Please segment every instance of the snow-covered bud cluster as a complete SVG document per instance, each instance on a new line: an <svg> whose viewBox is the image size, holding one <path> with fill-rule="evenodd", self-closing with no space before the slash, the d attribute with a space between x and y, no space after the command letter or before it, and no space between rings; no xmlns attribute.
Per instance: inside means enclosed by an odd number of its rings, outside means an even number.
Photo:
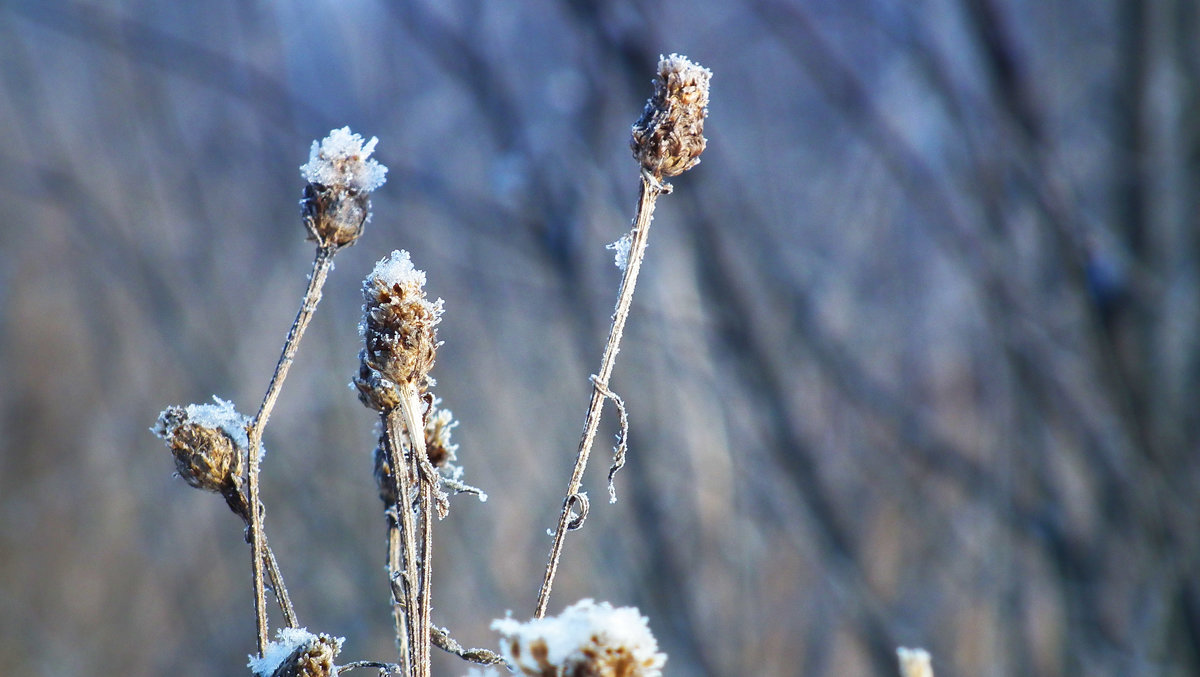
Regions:
<svg viewBox="0 0 1200 677"><path fill-rule="evenodd" d="M256 677L331 677L337 675L334 660L340 651L345 638L335 638L323 633L316 636L303 628L282 628L277 633L277 640L269 643L262 657L251 657L248 666Z"/></svg>
<svg viewBox="0 0 1200 677"><path fill-rule="evenodd" d="M502 635L501 647L504 658L522 674L532 677L573 677L577 675L592 677L660 677L667 657L658 651L658 645L647 625L647 620L633 607L615 608L605 602L597 604L590 599L584 599L566 609L561 615L520 623L510 618L493 621L492 628Z"/></svg>
<svg viewBox="0 0 1200 677"><path fill-rule="evenodd" d="M229 402L214 398L216 404L192 404L185 407L172 406L161 412L152 431L165 441L173 456L178 474L191 486L208 491L224 493L239 491L248 441L245 429L248 419L237 412Z"/></svg>
<svg viewBox="0 0 1200 677"><path fill-rule="evenodd" d="M933 677L930 654L925 649L911 649L900 647L897 651L902 677Z"/></svg>
<svg viewBox="0 0 1200 677"><path fill-rule="evenodd" d="M363 282L364 306L360 332L365 342L364 363L393 384L414 384L421 390L431 384L428 375L434 363L438 343L436 329L443 311L443 301L428 302L424 291L425 273L414 268L407 251L400 250L379 261L372 272Z"/></svg>
<svg viewBox="0 0 1200 677"><path fill-rule="evenodd" d="M378 141L375 137L365 143L360 135L351 133L349 127L334 130L321 142L313 141L308 162L299 168L307 182L301 202L303 218L310 237L324 247L343 247L351 244L358 238L370 216L369 194L384 183L387 168L370 157Z"/></svg>
<svg viewBox="0 0 1200 677"><path fill-rule="evenodd" d="M685 56L673 54L668 57L660 57L654 94L647 102L640 119L633 125L631 145L633 153L644 169L656 178L676 176L698 164L700 155L706 147L703 125L707 112L711 71L692 62Z"/></svg>

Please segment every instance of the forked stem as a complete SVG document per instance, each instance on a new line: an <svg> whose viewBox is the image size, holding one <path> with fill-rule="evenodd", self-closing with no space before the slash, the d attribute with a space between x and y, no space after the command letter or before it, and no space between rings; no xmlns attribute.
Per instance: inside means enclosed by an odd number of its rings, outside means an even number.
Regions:
<svg viewBox="0 0 1200 677"><path fill-rule="evenodd" d="M575 464L557 524L552 546L534 614L534 618L544 618L547 609L549 597L562 553L566 532L582 525L572 523L573 505L582 499L579 495L583 476L598 427L608 387L631 304L637 279L644 256L650 227L657 198L670 190L669 185L664 185L644 170L641 177L640 198L631 234L630 249L599 372L592 379L592 393Z"/></svg>
<svg viewBox="0 0 1200 677"><path fill-rule="evenodd" d="M336 246L318 247L302 303L286 339L283 350L261 405L254 419L247 427L249 444L248 489L253 581L258 650L259 657L265 652L268 641L268 629L264 583L265 535L263 529L263 508L261 503L259 482L261 442L264 428L274 407L298 348L299 342L311 319L321 298L321 289L326 281ZM286 598L281 576L275 589Z"/></svg>

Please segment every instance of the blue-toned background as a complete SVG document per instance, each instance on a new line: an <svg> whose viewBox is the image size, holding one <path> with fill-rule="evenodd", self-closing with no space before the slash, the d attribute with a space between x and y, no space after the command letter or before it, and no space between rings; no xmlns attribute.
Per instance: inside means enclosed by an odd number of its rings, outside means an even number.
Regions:
<svg viewBox="0 0 1200 677"><path fill-rule="evenodd" d="M713 70L707 153L659 204L645 267L612 385L630 407L630 453L614 506L605 501L605 450L615 430L609 410L587 480L593 507L586 527L570 536L551 612L585 596L640 607L669 656L668 675L895 675L895 646L928 647L938 677L1200 674L1200 345L1200 8L1190 0L907 0L527 2L9 2L0 3L0 670L9 675L241 675L254 642L248 554L240 524L219 498L187 488L149 427L164 406L226 397L250 414L263 394L312 261L297 207L310 142L343 125L379 140L377 158L391 169L363 239L341 255L269 429L263 471L268 530L304 626L347 638L343 660L393 657L380 504L371 479L372 416L346 387L357 366L360 282L377 259L404 247L446 304L436 390L459 418L460 461L491 501L460 497L437 529L434 619L468 645L496 647L491 618L531 615L619 279L609 250L633 217L638 177L627 144L661 53L681 52ZM439 654L436 674L464 675L467 666Z"/></svg>

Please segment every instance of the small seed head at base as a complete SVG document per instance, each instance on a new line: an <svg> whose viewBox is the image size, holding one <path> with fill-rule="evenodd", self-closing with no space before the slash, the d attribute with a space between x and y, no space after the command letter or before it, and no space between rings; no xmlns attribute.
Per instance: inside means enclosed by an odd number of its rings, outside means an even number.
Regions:
<svg viewBox="0 0 1200 677"><path fill-rule="evenodd" d="M361 235L364 226L371 216L369 194L385 182L387 168L370 157L378 140L374 137L365 143L360 135L351 133L348 127L331 131L321 142L313 141L308 162L299 168L307 182L301 202L302 214L310 238L322 246L339 248L350 245Z"/></svg>
<svg viewBox="0 0 1200 677"><path fill-rule="evenodd" d="M495 620L491 627L502 635L501 652L507 662L524 675L580 675L590 677L660 677L668 656L659 652L657 642L648 628L647 620L633 607L614 608L606 602L597 604L590 599L584 599L563 611L560 615L520 623L510 618Z"/></svg>
<svg viewBox="0 0 1200 677"><path fill-rule="evenodd" d="M248 442L244 427L248 419L235 411L232 403L215 398L216 404L193 404L186 407L172 406L161 412L152 431L165 441L173 456L178 475L195 488L226 494L237 493L240 489Z"/></svg>
<svg viewBox="0 0 1200 677"><path fill-rule="evenodd" d="M336 638L323 633L315 635L302 628L282 628L277 633L277 639L269 643L262 657L251 657L248 666L256 677L331 677L337 674L334 660L340 651L345 638Z"/></svg>
<svg viewBox="0 0 1200 677"><path fill-rule="evenodd" d="M656 178L676 176L700 163L699 157L706 147L703 126L707 111L711 71L692 62L685 56L673 54L668 57L660 57L653 96L648 100L640 118L633 126L631 144L634 155L644 169Z"/></svg>
<svg viewBox="0 0 1200 677"><path fill-rule="evenodd" d="M934 677L931 665L931 657L927 650L921 649L911 649L902 647L897 649L897 653L902 677Z"/></svg>
<svg viewBox="0 0 1200 677"><path fill-rule="evenodd" d="M379 262L363 283L364 307L360 331L365 343L365 364L396 385L411 384L423 391L433 382L429 377L439 344L436 332L443 310L443 300L427 301L424 290L425 273L414 268L407 251L398 250Z"/></svg>

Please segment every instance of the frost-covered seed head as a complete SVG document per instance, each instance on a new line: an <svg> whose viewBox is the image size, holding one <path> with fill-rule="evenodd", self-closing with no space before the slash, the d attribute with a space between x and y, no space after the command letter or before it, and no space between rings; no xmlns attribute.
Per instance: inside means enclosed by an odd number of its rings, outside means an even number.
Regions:
<svg viewBox="0 0 1200 677"><path fill-rule="evenodd" d="M632 152L644 169L657 178L675 176L695 166L706 146L703 125L707 112L711 71L692 62L684 56L674 54L660 58L653 96L647 102L640 118L633 126L631 144Z"/></svg>
<svg viewBox="0 0 1200 677"><path fill-rule="evenodd" d="M902 677L933 677L930 654L925 649L910 649L901 647L897 649L897 653Z"/></svg>
<svg viewBox="0 0 1200 677"><path fill-rule="evenodd" d="M248 666L256 677L332 677L338 674L334 661L340 650L345 638L336 638L323 633L315 635L302 628L282 628L277 633L277 640L269 643L262 657L251 657Z"/></svg>
<svg viewBox="0 0 1200 677"><path fill-rule="evenodd" d="M364 307L360 331L365 340L366 364L386 379L397 384L413 384L422 390L430 385L428 375L434 363L438 343L436 329L443 311L443 300L427 301L424 290L425 273L413 267L408 252L400 250L380 261L363 283Z"/></svg>
<svg viewBox="0 0 1200 677"><path fill-rule="evenodd" d="M502 634L501 651L507 661L525 675L532 677L554 676L571 677L660 677L667 657L658 651L657 642L648 628L647 620L633 607L614 608L606 602L597 604L590 599L585 599L566 609L561 615L520 623L510 618L493 621L492 628Z"/></svg>
<svg viewBox="0 0 1200 677"><path fill-rule="evenodd" d="M378 140L375 136L365 144L361 136L351 133L348 127L333 131L321 142L313 141L308 163L300 167L301 173L308 182L301 203L303 217L311 239L326 247L342 247L352 244L360 235L370 216L369 194L384 183L387 168L370 157Z"/></svg>
<svg viewBox="0 0 1200 677"><path fill-rule="evenodd" d="M231 403L215 398L216 404L193 404L186 407L172 406L161 412L152 431L165 441L173 456L178 474L191 486L208 491L230 494L239 492L248 442L244 426L249 420L235 411Z"/></svg>

